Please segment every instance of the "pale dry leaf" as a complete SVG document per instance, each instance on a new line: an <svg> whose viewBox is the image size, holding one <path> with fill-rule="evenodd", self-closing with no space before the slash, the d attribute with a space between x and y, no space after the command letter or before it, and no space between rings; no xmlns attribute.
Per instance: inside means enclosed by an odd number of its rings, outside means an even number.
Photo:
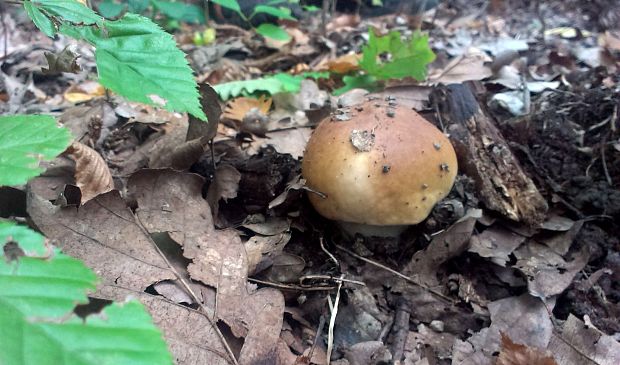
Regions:
<svg viewBox="0 0 620 365"><path fill-rule="evenodd" d="M513 342L509 336L502 332L501 332L501 350L497 360L496 365L558 365L551 353L537 348L524 345Z"/></svg>
<svg viewBox="0 0 620 365"><path fill-rule="evenodd" d="M182 247L184 256L191 261L188 267L188 271L192 278L217 289L217 301L216 316L227 323L236 337L252 336L244 344L240 361L243 364L258 357L268 359L276 348L282 324L284 301L281 293L273 289L261 289L250 293L247 283L248 260L242 243L237 233L230 230L215 230L210 207L202 197L203 178L197 175L166 170L140 170L128 180L128 190L136 199L138 206L136 214L149 232L166 232ZM260 326L261 336L254 334L260 330L253 326Z"/></svg>
<svg viewBox="0 0 620 365"><path fill-rule="evenodd" d="M105 95L105 89L98 82L89 80L79 84L73 85L68 88L63 94L64 99L72 103L78 103L88 101L101 96Z"/></svg>
<svg viewBox="0 0 620 365"><path fill-rule="evenodd" d="M443 68L431 71L428 78L428 82L432 85L439 84L449 84L460 83L471 80L481 80L493 75L490 67L484 64L492 60L483 52L475 48L471 48L463 55L455 58Z"/></svg>
<svg viewBox="0 0 620 365"><path fill-rule="evenodd" d="M405 267L403 271L405 275L417 277L423 283L429 286L434 286L439 284L436 275L437 270L441 264L453 257L457 256L468 249L470 238L477 220L481 215L481 211L477 209L469 210L466 215L446 230L433 238L431 242L424 250L416 252L410 261Z"/></svg>
<svg viewBox="0 0 620 365"><path fill-rule="evenodd" d="M194 365L198 364L221 365L230 365L231 363L222 342L208 318L212 313L200 312L183 305L173 303L161 296L156 296L145 293L118 287L103 285L99 291L105 298L122 301L129 297L136 298L144 304L153 318L155 325L162 330L166 342L175 360L175 365Z"/></svg>
<svg viewBox="0 0 620 365"><path fill-rule="evenodd" d="M489 228L482 232L471 237L471 245L468 251L476 253L482 257L489 258L498 265L503 266L510 260L509 255L523 243L526 239L526 238L498 225Z"/></svg>
<svg viewBox="0 0 620 365"><path fill-rule="evenodd" d="M101 194L108 192L114 189L114 182L110 171L106 163L101 156L93 149L85 145L78 142L73 142L65 151L68 157L74 160L76 165L75 170L75 175L76 185L81 189L81 205L85 203Z"/></svg>
<svg viewBox="0 0 620 365"><path fill-rule="evenodd" d="M561 333L554 333L548 348L554 355L558 365L571 365L575 364L592 365L615 365L620 364L620 343L611 336L606 335L596 328L583 322L578 318L571 314L563 325Z"/></svg>
<svg viewBox="0 0 620 365"><path fill-rule="evenodd" d="M273 264L273 257L279 254L290 239L291 234L287 232L269 236L264 236L256 235L249 238L244 244L247 256L248 256L248 274L251 275L262 271Z"/></svg>
<svg viewBox="0 0 620 365"><path fill-rule="evenodd" d="M214 218L218 216L219 206L219 201L223 199L225 201L228 199L234 199L237 195L241 178L241 174L233 166L225 164L221 164L216 169L214 178L208 189L206 198L213 213Z"/></svg>
<svg viewBox="0 0 620 365"><path fill-rule="evenodd" d="M345 74L359 69L359 62L362 58L361 54L349 53L333 59L326 59L320 62L315 68L315 70L320 71L328 71L341 74Z"/></svg>
<svg viewBox="0 0 620 365"><path fill-rule="evenodd" d="M240 122L244 121L247 114L253 109L258 110L261 114L266 116L269 112L272 103L272 99L268 98L264 95L261 95L258 99L249 97L239 97L232 100L227 103L223 116L225 118Z"/></svg>
<svg viewBox="0 0 620 365"><path fill-rule="evenodd" d="M548 247L533 241L529 241L514 252L518 260L514 267L523 273L528 281L528 290L530 294L544 299L561 293L571 284L576 273L583 269L588 262L589 254L586 249L575 253L571 261L567 261L561 256Z"/></svg>
<svg viewBox="0 0 620 365"><path fill-rule="evenodd" d="M83 261L101 277L102 284L132 289L141 292L154 283L175 278L149 240L134 222L134 217L116 190L101 195L83 205L80 209L58 207L32 193L28 193L28 211L36 226L64 252Z"/></svg>
<svg viewBox="0 0 620 365"><path fill-rule="evenodd" d="M491 317L491 325L474 334L463 343L457 342L453 350L452 358L461 360L452 364L477 364L470 359L475 359L481 364L492 364L493 354L500 350L500 332L506 333L510 338L519 343L529 346L546 349L552 336L553 328L548 309L541 300L526 294L516 297L510 297L489 303L488 307Z"/></svg>

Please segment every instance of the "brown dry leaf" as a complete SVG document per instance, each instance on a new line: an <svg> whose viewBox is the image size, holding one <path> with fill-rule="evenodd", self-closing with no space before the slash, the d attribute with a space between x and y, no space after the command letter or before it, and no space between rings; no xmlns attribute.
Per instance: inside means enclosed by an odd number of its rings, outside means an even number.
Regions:
<svg viewBox="0 0 620 365"><path fill-rule="evenodd" d="M305 128L299 127L297 128L286 129L267 133L265 138L256 137L250 148L249 153L254 154L258 153L261 148L266 145L270 145L274 147L275 150L281 154L290 154L293 158L297 159L303 156L303 152L312 132L312 128Z"/></svg>
<svg viewBox="0 0 620 365"><path fill-rule="evenodd" d="M248 259L248 274L250 276L262 271L273 264L273 258L280 253L291 237L291 233L282 233L271 236L264 236L256 235L247 240L244 245Z"/></svg>
<svg viewBox="0 0 620 365"><path fill-rule="evenodd" d="M89 147L78 142L74 142L64 151L68 156L75 161L76 166L75 171L75 175L76 185L81 189L81 205L85 203L101 194L108 192L114 189L114 182L108 166L101 156L96 151Z"/></svg>
<svg viewBox="0 0 620 365"><path fill-rule="evenodd" d="M546 351L513 342L505 333L501 332L501 350L498 357L496 365L558 365L554 359L553 355Z"/></svg>
<svg viewBox="0 0 620 365"><path fill-rule="evenodd" d="M467 212L465 216L455 223L445 231L434 237L429 245L424 250L416 252L403 271L404 275L418 277L418 281L432 287L439 284L436 274L437 270L441 264L453 257L457 256L468 249L470 238L477 220L481 215L481 210L474 209Z"/></svg>
<svg viewBox="0 0 620 365"><path fill-rule="evenodd" d="M207 83L204 82L199 84L199 91L201 99L201 108L207 117L207 121L206 122L199 119L190 114L189 117L189 125L186 140L191 141L195 139L200 138L207 141L211 140L216 136L220 119L222 113L217 92Z"/></svg>
<svg viewBox="0 0 620 365"><path fill-rule="evenodd" d="M468 251L476 253L482 257L490 258L496 265L505 266L510 259L509 255L523 243L526 239L526 238L498 225L489 228L482 232L471 237L471 245Z"/></svg>
<svg viewBox="0 0 620 365"><path fill-rule="evenodd" d="M492 364L493 354L500 350L500 332L505 333L515 341L533 347L546 349L552 336L553 328L548 309L540 299L525 294L518 297L510 297L491 302L488 306L491 317L491 325L474 334L464 342L457 340L452 354L453 364ZM477 360L472 362L472 358Z"/></svg>
<svg viewBox="0 0 620 365"><path fill-rule="evenodd" d="M429 73L428 83L432 85L441 83L446 84L460 83L471 80L481 80L493 75L490 67L484 64L491 61L490 57L483 52L475 48L471 48L463 55L455 58L443 68L434 70Z"/></svg>
<svg viewBox="0 0 620 365"><path fill-rule="evenodd" d="M186 170L202 156L208 143L208 139L204 138L199 138L188 141L186 139L189 128L189 123L187 118L182 118L172 117L164 129L164 134L151 144L140 149L140 154L149 159L148 166L151 168L171 168L179 170Z"/></svg>
<svg viewBox="0 0 620 365"><path fill-rule="evenodd" d="M349 28L357 26L361 22L361 17L357 14L344 14L334 18L326 25L326 29L328 32L337 31L343 31Z"/></svg>
<svg viewBox="0 0 620 365"><path fill-rule="evenodd" d="M531 295L545 299L561 293L571 284L576 273L582 270L588 262L589 254L585 249L576 253L571 261L567 261L561 256L548 247L533 241L529 241L514 252L518 260L514 267L524 273L528 281L528 290Z"/></svg>
<svg viewBox="0 0 620 365"><path fill-rule="evenodd" d="M272 99L268 98L264 95L261 95L258 99L249 97L239 97L232 100L227 103L223 116L225 118L232 120L241 122L245 119L247 114L253 109L257 109L261 114L266 116L269 112L272 103Z"/></svg>
<svg viewBox="0 0 620 365"><path fill-rule="evenodd" d="M136 198L138 205L136 214L149 232L167 232L173 240L182 247L184 256L191 261L188 267L188 271L192 278L217 289L217 300L216 315L227 323L236 337L246 337L239 361L243 365L262 358L267 363L273 363L271 356L275 355L283 318L284 302L281 292L271 289L261 289L251 293L247 284L248 260L242 243L237 233L229 230L216 230L209 206L202 197L203 178L197 175L177 172L170 170L141 170L133 175L128 182L128 189Z"/></svg>
<svg viewBox="0 0 620 365"><path fill-rule="evenodd" d="M606 335L590 324L587 324L571 314L563 325L561 333L554 333L548 348L554 355L558 365L572 365L576 364L585 365L615 365L620 364L620 343L611 336Z"/></svg>
<svg viewBox="0 0 620 365"><path fill-rule="evenodd" d="M75 85L70 86L63 94L64 99L72 103L78 103L88 101L101 96L105 95L105 89L96 81L89 80L82 83Z"/></svg>
<svg viewBox="0 0 620 365"><path fill-rule="evenodd" d="M70 207L64 208L58 207L31 193L28 197L28 212L39 229L66 253L80 259L97 273L101 280L94 297L112 300L123 301L128 297L138 297L148 308L155 322L163 331L166 340L178 365L189 365L204 363L221 365L228 364L224 348L205 315L211 316L213 312L204 314L156 296L146 294L145 290L153 284L176 279L174 274L156 250L150 238L135 222L135 218L116 190L99 196L83 205L79 210ZM196 292L201 288L193 287Z"/></svg>
<svg viewBox="0 0 620 365"><path fill-rule="evenodd" d="M328 60L324 60L314 68L318 71L328 71L341 74L345 74L359 69L359 62L361 59L361 54L349 53L334 59Z"/></svg>
<svg viewBox="0 0 620 365"><path fill-rule="evenodd" d="M81 71L81 67L77 64L77 60L80 56L76 54L67 47L65 47L62 51L57 54L50 52L45 52L44 54L46 59L48 63L48 68L42 68L42 73L49 75L55 75L63 72L72 73L77 73Z"/></svg>
<svg viewBox="0 0 620 365"><path fill-rule="evenodd" d="M206 199L213 213L213 216L217 218L219 210L219 201L223 199L225 201L228 199L234 199L237 195L241 178L241 174L233 166L225 164L221 164L216 169L214 178L208 189Z"/></svg>

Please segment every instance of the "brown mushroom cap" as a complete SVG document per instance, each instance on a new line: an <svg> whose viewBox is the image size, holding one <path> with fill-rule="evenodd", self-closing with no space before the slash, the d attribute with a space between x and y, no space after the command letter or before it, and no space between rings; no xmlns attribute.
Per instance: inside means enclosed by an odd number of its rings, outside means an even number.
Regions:
<svg viewBox="0 0 620 365"><path fill-rule="evenodd" d="M426 218L435 204L449 194L457 173L457 160L455 152L447 137L443 133L413 110L395 103L376 99L367 101L346 111L351 117L347 120L342 114L326 118L316 128L307 145L302 164L302 173L310 189L326 194L326 199L312 193L308 197L318 213L330 219L369 225L396 225L417 224Z"/></svg>

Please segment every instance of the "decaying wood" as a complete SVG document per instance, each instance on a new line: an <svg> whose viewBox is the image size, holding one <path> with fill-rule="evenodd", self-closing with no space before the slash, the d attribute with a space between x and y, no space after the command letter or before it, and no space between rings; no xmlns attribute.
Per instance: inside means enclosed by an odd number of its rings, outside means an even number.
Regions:
<svg viewBox="0 0 620 365"><path fill-rule="evenodd" d="M450 139L457 153L460 170L474 179L479 197L485 206L513 220L530 224L537 224L543 221L548 208L548 205L530 178L525 174L516 158L511 151L507 143L491 119L480 106L470 88L460 83L440 88L433 92L431 99L437 108L444 128L450 135Z"/></svg>

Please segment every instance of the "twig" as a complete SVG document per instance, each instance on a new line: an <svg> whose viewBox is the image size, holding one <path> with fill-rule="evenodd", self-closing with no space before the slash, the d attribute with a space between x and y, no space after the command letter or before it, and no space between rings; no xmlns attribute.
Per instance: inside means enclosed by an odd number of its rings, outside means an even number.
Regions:
<svg viewBox="0 0 620 365"><path fill-rule="evenodd" d="M338 307L340 298L340 293L342 285L342 281L338 284L336 296L332 309L331 307L331 314L328 331L328 341L326 355L326 363L330 364L331 360L331 356L333 348L333 332L338 311ZM340 278L341 279L345 278L343 273ZM329 301L331 302L331 298L328 296Z"/></svg>
<svg viewBox="0 0 620 365"><path fill-rule="evenodd" d="M324 240L322 236L320 236L319 239L320 244L321 248L338 267L339 267L339 263L337 259L335 258L333 254L332 254L325 248L324 244Z"/></svg>
<svg viewBox="0 0 620 365"><path fill-rule="evenodd" d="M257 279L253 278L248 278L248 281L277 288L282 290L301 291L329 291L337 288L334 286L308 287L305 287L296 285L276 283Z"/></svg>
<svg viewBox="0 0 620 365"><path fill-rule="evenodd" d="M358 255L351 251L339 245L336 245L337 248L360 260L385 270L413 284L419 287L424 289L451 304L455 304L454 300L431 288L423 284L417 282L413 279L401 273L379 263L375 262L371 260Z"/></svg>
<svg viewBox="0 0 620 365"><path fill-rule="evenodd" d="M601 143L601 156L603 169L607 182L610 186L613 186L613 181L609 173L606 161L606 156L605 152L606 148L607 135L606 134Z"/></svg>
<svg viewBox="0 0 620 365"><path fill-rule="evenodd" d="M313 353L318 342L321 333L322 333L324 325L325 325L325 317L321 314L319 323L315 337L313 343L308 355L308 359L311 360L313 355Z"/></svg>
<svg viewBox="0 0 620 365"><path fill-rule="evenodd" d="M394 317L394 321L392 329L393 334L392 341L391 351L394 355L392 360L398 362L402 359L407 338L409 333L410 305L404 297L400 297L397 302L397 306Z"/></svg>

